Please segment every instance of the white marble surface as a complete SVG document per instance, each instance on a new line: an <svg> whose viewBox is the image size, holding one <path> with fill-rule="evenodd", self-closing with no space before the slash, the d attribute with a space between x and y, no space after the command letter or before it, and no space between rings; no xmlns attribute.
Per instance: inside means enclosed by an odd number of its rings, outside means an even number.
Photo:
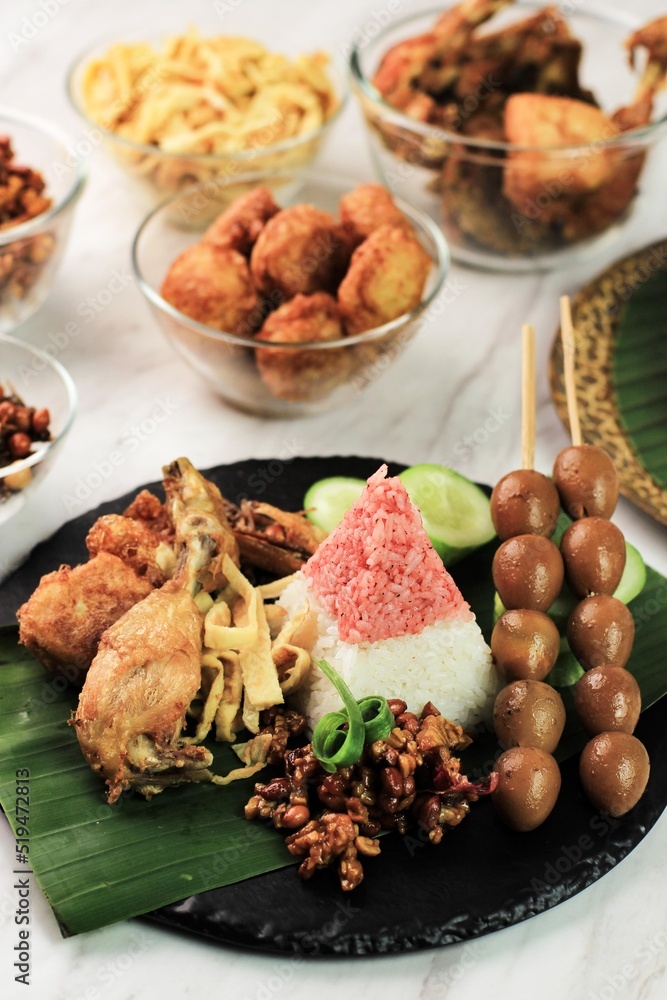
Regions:
<svg viewBox="0 0 667 1000"><path fill-rule="evenodd" d="M582 268L544 276L502 277L455 268L450 279L458 292L439 318L425 329L397 366L345 411L307 420L264 422L229 410L177 361L151 319L137 289L129 284L61 354L80 391L80 414L57 465L27 511L0 539L2 563L20 558L68 517L64 497L113 450L120 449L124 460L75 513L157 477L163 461L185 452L202 467L256 455L353 453L379 455L408 463L431 460L454 464L465 474L491 482L518 462L519 388L517 331L524 320L538 329L538 466L547 469L566 438L548 397L546 362L557 319L558 294L573 291L605 262L604 258ZM0 822L0 980L3 998L31 995L46 1000L146 1000L150 997L220 995L252 1000L335 998L362 993L370 1000L394 996L470 1000L492 995L499 1000L596 1000L659 1000L667 995L665 964L665 869L667 822L664 816L642 844L615 870L580 896L523 924L469 944L408 956L365 960L310 962L234 951L134 921L64 941L38 888L33 888L32 983L28 991L13 981L13 843L7 824ZM81 125L67 103L63 82L69 60L95 37L109 32L121 38L131 26L153 33L189 21L230 32L254 34L275 44L286 38L294 47L321 45L340 51L354 29L385 3L240 0L216 5L202 1L108 0L15 0L0 7L1 100L54 118L80 138ZM48 343L48 333L63 329L83 300L106 287L114 270L128 271L130 240L147 204L116 166L97 151L56 289L41 313L26 324L20 335L38 346ZM357 107L349 106L322 159L326 166L367 179L372 175ZM617 523L662 572L667 571L666 532L622 500ZM666 234L667 199L656 206L651 226L628 237L627 249ZM130 445L159 400L169 400L171 416ZM635 0L632 14L645 19L664 10L661 0ZM12 46L11 34L30 33L30 25L39 25L30 41ZM499 428L489 435L484 425L491 414L500 414ZM478 442L466 448L466 435Z"/></svg>

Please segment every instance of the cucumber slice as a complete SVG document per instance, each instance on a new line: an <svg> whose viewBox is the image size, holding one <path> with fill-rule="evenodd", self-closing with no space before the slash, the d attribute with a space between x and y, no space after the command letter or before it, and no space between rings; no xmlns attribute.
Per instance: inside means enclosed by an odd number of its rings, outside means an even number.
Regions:
<svg viewBox="0 0 667 1000"><path fill-rule="evenodd" d="M365 485L365 480L349 477L330 477L314 483L307 492L304 499L304 508L309 519L317 526L328 533L332 531L340 522L347 511L359 497Z"/></svg>
<svg viewBox="0 0 667 1000"><path fill-rule="evenodd" d="M496 535L490 516L490 501L486 494L472 482L463 476L444 466L433 464L423 464L410 467L399 475L411 499L420 510L425 528L434 547L446 565L450 566L470 552L488 542Z"/></svg>
<svg viewBox="0 0 667 1000"><path fill-rule="evenodd" d="M563 637L561 643L559 654L554 666L545 679L545 682L555 687L569 687L577 683L584 671L570 650L567 640Z"/></svg>
<svg viewBox="0 0 667 1000"><path fill-rule="evenodd" d="M566 584L560 594L548 610L548 615L552 618L560 633L564 633L566 628L567 618L578 602ZM494 593L494 605L493 609L494 617L494 625L506 610L497 592Z"/></svg>
<svg viewBox="0 0 667 1000"><path fill-rule="evenodd" d="M561 592L548 610L548 614L554 621L560 632L564 633L566 628L567 620L570 614L579 602L568 586L564 584Z"/></svg>
<svg viewBox="0 0 667 1000"><path fill-rule="evenodd" d="M551 541L559 548L565 530L572 524L572 520L565 512L561 511L559 515L555 529L551 537Z"/></svg>
<svg viewBox="0 0 667 1000"><path fill-rule="evenodd" d="M646 567L642 557L635 547L626 542L626 562L623 574L614 595L619 600L627 604L640 594L646 582Z"/></svg>

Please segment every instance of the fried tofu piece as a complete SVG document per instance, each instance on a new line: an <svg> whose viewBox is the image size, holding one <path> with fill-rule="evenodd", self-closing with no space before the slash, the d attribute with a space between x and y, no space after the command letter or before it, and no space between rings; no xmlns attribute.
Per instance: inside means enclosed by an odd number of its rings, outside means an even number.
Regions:
<svg viewBox="0 0 667 1000"><path fill-rule="evenodd" d="M307 204L301 204L283 210L269 220L261 232L251 254L250 265L253 278L258 291L267 296L279 294L289 299L298 294L308 295L320 291L335 293L349 263L352 247L343 229L329 213Z"/></svg>
<svg viewBox="0 0 667 1000"><path fill-rule="evenodd" d="M266 187L256 188L234 200L229 207L220 214L203 235L202 242L216 247L235 250L245 256L249 255L260 233L268 221L281 210Z"/></svg>
<svg viewBox="0 0 667 1000"><path fill-rule="evenodd" d="M102 551L88 562L73 569L66 565L43 577L31 597L18 611L20 641L39 659L49 672L60 675L75 683L80 683L97 652L101 635L130 608L154 590L148 579L140 577L116 555Z"/></svg>
<svg viewBox="0 0 667 1000"><path fill-rule="evenodd" d="M198 322L217 330L248 336L255 332L262 320L262 307L251 277L247 260L235 250L216 247L210 244L199 243L188 248L172 263L162 285L161 295L175 308Z"/></svg>
<svg viewBox="0 0 667 1000"><path fill-rule="evenodd" d="M255 353L259 370L263 380L275 397L296 401L312 399L331 390L345 380L350 371L350 353L345 347L329 350L300 350L259 348ZM342 339L345 333L338 304L333 297L323 292L318 292L312 295L297 295L268 316L256 340L281 343L322 342Z"/></svg>
<svg viewBox="0 0 667 1000"><path fill-rule="evenodd" d="M144 577L155 587L163 585L167 578L164 568L158 563L158 550L161 544L159 537L141 522L125 516L111 514L100 517L91 528L86 539L86 545L92 558L101 552L106 552L117 556L139 576Z"/></svg>
<svg viewBox="0 0 667 1000"><path fill-rule="evenodd" d="M421 301L432 264L432 260L415 237L411 235L402 227L383 225L376 229L354 252L349 269L339 289L338 300L348 334L357 334L381 325L415 309Z"/></svg>
<svg viewBox="0 0 667 1000"><path fill-rule="evenodd" d="M355 248L381 225L391 225L405 228L412 233L412 229L408 220L395 204L389 191L380 184L369 183L360 185L343 196L340 201L340 214L342 225Z"/></svg>

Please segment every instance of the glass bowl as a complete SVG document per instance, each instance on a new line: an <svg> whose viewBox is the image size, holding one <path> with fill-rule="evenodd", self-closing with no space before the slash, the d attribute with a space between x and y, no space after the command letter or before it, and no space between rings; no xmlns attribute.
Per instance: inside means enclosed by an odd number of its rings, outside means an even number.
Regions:
<svg viewBox="0 0 667 1000"><path fill-rule="evenodd" d="M85 133L88 148L100 145L133 177L140 182L150 196L159 201L196 183L216 178L232 179L237 175L253 171L268 171L305 167L315 158L330 130L338 119L349 97L345 73L332 58L327 70L338 99L338 104L334 112L318 129L278 143L271 142L271 125L259 132L254 148L228 153L179 153L162 150L155 145L140 143L119 135L91 118L86 112L82 96L82 81L88 64L105 53L110 45L118 41L117 36L100 41L77 58L68 72L67 89L71 104L86 124ZM141 39L158 46L162 41L162 35Z"/></svg>
<svg viewBox="0 0 667 1000"><path fill-rule="evenodd" d="M0 526L26 505L36 485L47 473L62 442L69 431L75 417L77 408L77 392L73 381L62 365L46 353L7 335L0 335L0 383L7 394L10 390L20 396L26 406L33 406L37 409L48 408L51 417L50 428L52 440L33 444L33 453L22 459L0 468Z"/></svg>
<svg viewBox="0 0 667 1000"><path fill-rule="evenodd" d="M227 402L249 413L272 417L307 415L343 405L368 384L375 381L394 361L428 315L445 279L449 264L449 251L438 227L421 212L398 199L397 204L412 223L416 235L433 262L422 301L416 309L388 323L354 336L323 342L293 343L268 343L206 327L175 309L162 297L159 290L171 264L236 197L257 186L268 186L281 208L306 202L337 215L339 198L359 183L352 179L306 171L248 175L229 183L204 183L179 194L149 214L136 235L131 254L138 284L176 352L218 392ZM258 359L295 371L294 379L280 398L272 393L259 374ZM299 364L318 370L305 391L298 377Z"/></svg>
<svg viewBox="0 0 667 1000"><path fill-rule="evenodd" d="M23 223L0 229L0 334L8 332L23 322L40 307L49 293L65 249L76 203L84 185L85 175L84 163L74 149L71 139L56 126L28 113L0 105L0 135L10 139L17 165L29 167L41 173L45 181L45 194L53 200L48 210Z"/></svg>
<svg viewBox="0 0 667 1000"><path fill-rule="evenodd" d="M517 146L504 142L472 138L415 120L386 103L371 82L384 54L396 44L428 31L448 5L420 7L416 13L389 24L371 40L365 38L351 50L350 63L353 89L361 103L377 174L393 193L407 198L441 224L456 261L498 270L550 269L590 256L619 239L630 220L650 211L662 197L663 175L654 153L667 132L667 97L658 94L653 123L611 138L565 148ZM592 88L606 113L630 103L638 78L628 66L623 42L638 24L585 10L578 4L565 5L566 21L584 45L581 70L582 85ZM544 9L542 4L523 0L489 22L490 32ZM605 162L608 182L578 196L573 179L579 171L590 171ZM462 106L472 114L494 90L492 72Z"/></svg>

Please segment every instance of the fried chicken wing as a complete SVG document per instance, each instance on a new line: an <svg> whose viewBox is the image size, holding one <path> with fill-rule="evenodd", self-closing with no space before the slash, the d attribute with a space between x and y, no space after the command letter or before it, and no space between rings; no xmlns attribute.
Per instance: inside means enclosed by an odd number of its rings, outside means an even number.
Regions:
<svg viewBox="0 0 667 1000"><path fill-rule="evenodd" d="M164 469L167 506L174 525L179 561L174 578L133 607L104 634L82 690L74 722L81 748L92 768L107 780L109 802L115 801L124 789L132 787L148 797L171 785L187 781L210 780L211 752L182 738L187 709L201 687L203 617L193 598L203 588L219 588L226 583L221 564L227 553L238 563L238 548L230 530L219 491L198 472L187 459L181 458Z"/></svg>
<svg viewBox="0 0 667 1000"><path fill-rule="evenodd" d="M407 113L417 89L417 83L425 67L428 63L438 59L438 38L434 32L428 32L399 42L386 52L372 81L374 86L390 105Z"/></svg>
<svg viewBox="0 0 667 1000"><path fill-rule="evenodd" d="M637 51L643 48L647 50L647 61L646 72L653 78L662 76L661 84L664 85L664 74L667 63L667 15L655 19L633 32L626 41L630 64L634 68L636 63ZM649 82L645 79L642 83L642 88L646 88Z"/></svg>
<svg viewBox="0 0 667 1000"><path fill-rule="evenodd" d="M421 301L432 261L417 239L401 227L383 225L374 231L354 252L349 269L339 289L338 300L348 334L357 334L390 321L416 308Z"/></svg>
<svg viewBox="0 0 667 1000"><path fill-rule="evenodd" d="M410 114L414 114L414 97L421 91L438 94L455 84L459 74L459 65L470 44L476 28L491 18L500 10L510 4L513 0L463 0L443 13L430 32L399 42L386 53L373 79L374 86L391 105Z"/></svg>
<svg viewBox="0 0 667 1000"><path fill-rule="evenodd" d="M266 296L278 293L289 298L301 293L306 295L319 291L334 293L348 265L352 249L343 229L329 213L307 204L301 204L283 210L269 220L260 233L251 254L250 267L257 289Z"/></svg>
<svg viewBox="0 0 667 1000"><path fill-rule="evenodd" d="M141 523L161 540L168 543L172 541L174 532L165 505L150 491L142 489L129 506L123 511L123 515Z"/></svg>
<svg viewBox="0 0 667 1000"><path fill-rule="evenodd" d="M258 328L262 318L262 307L251 277L247 260L235 250L217 247L206 243L198 243L188 248L172 263L162 285L161 294L175 308L195 320L214 329L249 336Z"/></svg>
<svg viewBox="0 0 667 1000"><path fill-rule="evenodd" d="M138 575L115 555L102 551L88 562L72 569L67 565L45 576L29 599L18 611L20 641L39 659L49 672L60 675L75 683L80 683L96 654L100 638L105 631L134 605L148 595L153 588L149 579Z"/></svg>
<svg viewBox="0 0 667 1000"><path fill-rule="evenodd" d="M239 566L239 551L225 512L224 501L217 487L198 472L187 458L180 458L163 469L167 505L171 520L175 527L175 543L178 554L178 564L174 577L181 585L190 589L195 593L200 589L210 591L222 588L227 581L222 568L225 555L229 555L235 565Z"/></svg>
<svg viewBox="0 0 667 1000"><path fill-rule="evenodd" d="M405 228L412 233L409 221L398 208L388 190L380 184L369 183L360 185L345 194L340 200L340 214L342 226L347 233L353 246L357 246L381 225L391 225Z"/></svg>
<svg viewBox="0 0 667 1000"><path fill-rule="evenodd" d="M345 348L326 350L306 349L302 350L284 349L259 348L255 354L261 377L274 396L295 401L312 399L342 383L350 372L350 355ZM284 343L321 342L337 340L345 336L340 311L335 299L322 291L311 295L297 295L268 316L256 340Z"/></svg>
<svg viewBox="0 0 667 1000"><path fill-rule="evenodd" d="M202 242L221 248L233 249L248 257L264 225L280 210L268 189L263 186L252 190L234 200L232 204L216 218L203 235Z"/></svg>
<svg viewBox="0 0 667 1000"><path fill-rule="evenodd" d="M653 112L653 106L656 94L664 88L667 71L667 15L650 22L630 35L626 42L631 67L635 69L638 49L646 49L647 59L643 74L631 104L616 111L613 117L614 122L624 131L643 126L650 122Z"/></svg>
<svg viewBox="0 0 667 1000"><path fill-rule="evenodd" d="M158 536L141 522L126 516L111 514L100 517L91 528L86 539L86 545L92 558L102 551L115 555L134 570L138 576L147 578L154 587L162 586L168 577L171 551L165 543L161 542Z"/></svg>

